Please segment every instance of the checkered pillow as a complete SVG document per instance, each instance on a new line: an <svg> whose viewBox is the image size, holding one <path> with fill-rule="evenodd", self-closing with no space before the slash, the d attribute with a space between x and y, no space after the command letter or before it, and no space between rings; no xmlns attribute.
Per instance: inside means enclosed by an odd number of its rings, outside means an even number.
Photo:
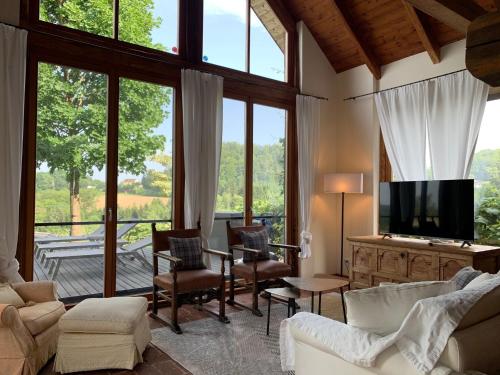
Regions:
<svg viewBox="0 0 500 375"><path fill-rule="evenodd" d="M201 242L200 237L186 238L181 238L169 237L170 251L172 256L182 259L182 264L178 268L179 270L183 270L202 269L206 267L203 261Z"/></svg>
<svg viewBox="0 0 500 375"><path fill-rule="evenodd" d="M451 280L452 281L456 284L458 289L462 289L474 279L480 275L482 274L482 272L474 269L473 267L469 266L467 266L458 271L455 275Z"/></svg>
<svg viewBox="0 0 500 375"><path fill-rule="evenodd" d="M251 232L240 232L240 236L244 247L263 251L257 256L257 260L269 260L270 256L268 247L269 239L268 235L267 230L263 229L262 230ZM253 254L244 251L243 256L243 262L249 262L253 261Z"/></svg>

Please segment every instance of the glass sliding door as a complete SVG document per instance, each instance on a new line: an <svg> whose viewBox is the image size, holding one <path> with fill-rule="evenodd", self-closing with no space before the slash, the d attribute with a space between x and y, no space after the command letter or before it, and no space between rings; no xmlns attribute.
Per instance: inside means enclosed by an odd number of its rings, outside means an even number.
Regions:
<svg viewBox="0 0 500 375"><path fill-rule="evenodd" d="M223 129L219 178L215 218L212 234L209 241L211 247L227 251L227 242L226 221L230 220L232 225L243 225L245 197L245 146L246 112L246 102L227 98L223 99ZM219 257L213 257L212 266L215 270L218 265Z"/></svg>
<svg viewBox="0 0 500 375"><path fill-rule="evenodd" d="M116 286L117 294L131 294L149 291L152 286L152 257L151 224L156 223L157 229L171 229L173 190L173 104L174 92L173 88L145 82L122 78L120 82L118 144L117 248L117 263ZM164 271L168 270L168 264L160 260L160 268Z"/></svg>
<svg viewBox="0 0 500 375"><path fill-rule="evenodd" d="M90 295L103 295L104 222L106 186L107 100L107 75L66 66L43 63L38 63L37 119L36 136L36 163L34 280L57 280L59 297L68 302Z"/></svg>
<svg viewBox="0 0 500 375"><path fill-rule="evenodd" d="M253 104L253 176L252 213L254 222L263 221L269 229L270 237L273 242L285 243L285 234L286 212L285 208L286 180L286 132L287 110L257 104ZM278 257L283 257L283 253L278 253Z"/></svg>

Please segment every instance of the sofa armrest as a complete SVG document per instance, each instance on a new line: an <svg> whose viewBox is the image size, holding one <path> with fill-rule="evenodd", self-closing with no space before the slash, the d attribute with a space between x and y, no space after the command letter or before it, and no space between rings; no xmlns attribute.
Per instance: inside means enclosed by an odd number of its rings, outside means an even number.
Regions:
<svg viewBox="0 0 500 375"><path fill-rule="evenodd" d="M21 356L27 357L35 349L35 341L23 323L18 312L17 308L11 305L0 304L0 358L15 358Z"/></svg>
<svg viewBox="0 0 500 375"><path fill-rule="evenodd" d="M13 289L18 293L25 302L30 302L30 301L38 303L53 301L57 300L57 287L55 282L51 281L36 281L32 282L25 282L12 284Z"/></svg>

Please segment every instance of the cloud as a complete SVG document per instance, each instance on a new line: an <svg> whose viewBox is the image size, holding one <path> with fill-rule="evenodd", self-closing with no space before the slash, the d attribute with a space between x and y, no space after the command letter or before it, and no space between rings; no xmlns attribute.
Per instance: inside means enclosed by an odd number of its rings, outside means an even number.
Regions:
<svg viewBox="0 0 500 375"><path fill-rule="evenodd" d="M204 0L204 10L206 14L211 15L228 15L233 16L237 18L240 23L246 24L246 1L238 0ZM261 23L253 12L251 12L252 23L252 27L262 27Z"/></svg>

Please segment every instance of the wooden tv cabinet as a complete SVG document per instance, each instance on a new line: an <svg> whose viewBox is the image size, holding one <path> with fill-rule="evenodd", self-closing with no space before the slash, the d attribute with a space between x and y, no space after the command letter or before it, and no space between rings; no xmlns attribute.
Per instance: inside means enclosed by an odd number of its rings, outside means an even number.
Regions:
<svg viewBox="0 0 500 375"><path fill-rule="evenodd" d="M484 272L495 273L500 269L500 247L477 245L461 248L459 243L447 244L437 244L429 245L429 241L423 240L397 237L384 239L380 236L356 236L349 238L351 255L350 280L352 288L363 288L376 286L381 282L404 282L434 280L447 280L454 276L457 271L466 266L471 266Z"/></svg>

